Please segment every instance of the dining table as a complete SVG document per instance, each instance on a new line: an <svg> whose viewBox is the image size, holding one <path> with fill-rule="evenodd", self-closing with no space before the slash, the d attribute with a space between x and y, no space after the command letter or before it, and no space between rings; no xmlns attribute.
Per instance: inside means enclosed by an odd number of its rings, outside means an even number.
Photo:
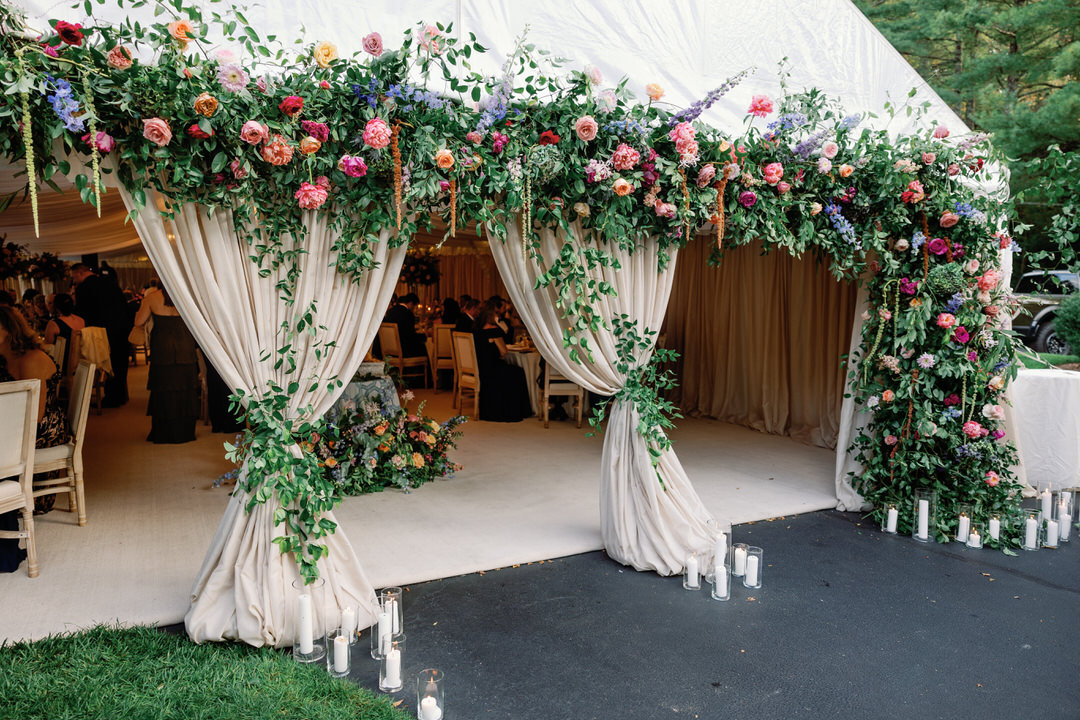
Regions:
<svg viewBox="0 0 1080 720"><path fill-rule="evenodd" d="M507 351L504 358L507 363L523 368L525 375L525 379L531 407L534 415L540 414L541 389L539 383L541 368L541 354L528 344L514 344L507 346Z"/></svg>

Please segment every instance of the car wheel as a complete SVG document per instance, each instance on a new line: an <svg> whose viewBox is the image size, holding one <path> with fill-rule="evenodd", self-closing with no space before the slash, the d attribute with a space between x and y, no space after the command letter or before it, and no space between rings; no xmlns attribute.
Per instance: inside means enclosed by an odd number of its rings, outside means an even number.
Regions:
<svg viewBox="0 0 1080 720"><path fill-rule="evenodd" d="M1053 322L1048 322L1040 327L1035 337L1034 347L1037 352L1061 355L1067 355L1071 354L1070 347L1056 332Z"/></svg>

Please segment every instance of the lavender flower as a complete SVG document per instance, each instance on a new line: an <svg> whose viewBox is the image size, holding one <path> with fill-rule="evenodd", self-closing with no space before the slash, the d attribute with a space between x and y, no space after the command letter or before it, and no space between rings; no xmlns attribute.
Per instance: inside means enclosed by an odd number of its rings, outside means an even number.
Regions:
<svg viewBox="0 0 1080 720"><path fill-rule="evenodd" d="M955 314L963 304L964 298L962 292L958 292L951 296L950 300L944 305L943 311L951 314Z"/></svg>
<svg viewBox="0 0 1080 720"><path fill-rule="evenodd" d="M965 444L956 448L955 453L959 458L965 458L980 459L982 455L981 451L974 446Z"/></svg>
<svg viewBox="0 0 1080 720"><path fill-rule="evenodd" d="M637 121L628 119L627 120L611 121L604 125L605 132L613 132L619 135L627 134L634 132L644 137L649 134L649 129Z"/></svg>
<svg viewBox="0 0 1080 720"><path fill-rule="evenodd" d="M829 134L828 129L823 129L806 138L796 145L792 153L801 160L807 160L817 149L824 141Z"/></svg>
<svg viewBox="0 0 1080 720"><path fill-rule="evenodd" d="M673 127L681 122L691 122L697 119L704 112L752 72L753 68L749 68L728 79L721 85L708 93L705 98L696 102L689 107L672 116L668 122L669 126Z"/></svg>
<svg viewBox="0 0 1080 720"><path fill-rule="evenodd" d="M916 253L926 241L925 235L920 231L916 231L913 235L911 241L911 250Z"/></svg>
<svg viewBox="0 0 1080 720"><path fill-rule="evenodd" d="M352 84L353 93L359 98L367 102L370 107L374 109L377 105L378 100L377 93L378 82L375 78L371 78L367 88L359 84Z"/></svg>
<svg viewBox="0 0 1080 720"><path fill-rule="evenodd" d="M856 237L854 228L848 220L842 215L840 207L834 203L829 203L825 208L825 213L829 218L835 230L843 240L857 249L861 249L861 243Z"/></svg>

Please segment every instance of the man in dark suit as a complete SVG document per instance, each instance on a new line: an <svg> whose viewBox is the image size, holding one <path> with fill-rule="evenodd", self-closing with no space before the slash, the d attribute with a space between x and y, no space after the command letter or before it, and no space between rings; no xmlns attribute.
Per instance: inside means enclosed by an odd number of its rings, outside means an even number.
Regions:
<svg viewBox="0 0 1080 720"><path fill-rule="evenodd" d="M453 331L473 333L475 320L479 312L479 303L474 299L469 297L461 303L461 311Z"/></svg>
<svg viewBox="0 0 1080 720"><path fill-rule="evenodd" d="M85 320L86 326L104 328L108 337L113 374L105 380L103 407L120 407L128 401L127 377L128 365L128 337L133 324L122 292L115 281L100 277L87 265L78 262L70 268L75 287L76 313Z"/></svg>
<svg viewBox="0 0 1080 720"><path fill-rule="evenodd" d="M391 306L386 315L384 321L390 323L395 323L398 327L403 357L419 357L427 355L425 336L416 330L416 319L414 311L419 301L418 297L412 292L400 297L397 303Z"/></svg>

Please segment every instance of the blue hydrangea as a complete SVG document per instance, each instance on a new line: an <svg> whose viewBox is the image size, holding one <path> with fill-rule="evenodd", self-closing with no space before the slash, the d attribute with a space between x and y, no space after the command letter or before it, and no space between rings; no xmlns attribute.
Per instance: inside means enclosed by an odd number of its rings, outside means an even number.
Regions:
<svg viewBox="0 0 1080 720"><path fill-rule="evenodd" d="M926 236L920 231L916 231L913 235L911 241L911 249L917 252L926 241Z"/></svg>
<svg viewBox="0 0 1080 720"><path fill-rule="evenodd" d="M848 130L852 129L861 123L861 115L857 113L846 116L841 122L841 128Z"/></svg>
<svg viewBox="0 0 1080 720"><path fill-rule="evenodd" d="M829 218L835 230L843 240L857 249L861 249L861 243L856 237L854 228L848 220L843 215L839 206L834 203L829 203L825 208L825 213Z"/></svg>
<svg viewBox="0 0 1080 720"><path fill-rule="evenodd" d="M960 309L964 301L963 292L958 292L954 294L944 306L943 311L947 313L954 314Z"/></svg>
<svg viewBox="0 0 1080 720"><path fill-rule="evenodd" d="M80 103L74 98L72 89L69 82L63 79L56 79L47 74L47 84L52 86L54 91L47 98L57 115L63 122L66 129L73 132L85 130L85 123L82 118L78 116L80 112Z"/></svg>
<svg viewBox="0 0 1080 720"><path fill-rule="evenodd" d="M632 132L636 133L644 137L649 134L649 129L636 120L626 119L628 120L611 121L605 124L604 129L609 132L614 132L619 135L628 134Z"/></svg>

